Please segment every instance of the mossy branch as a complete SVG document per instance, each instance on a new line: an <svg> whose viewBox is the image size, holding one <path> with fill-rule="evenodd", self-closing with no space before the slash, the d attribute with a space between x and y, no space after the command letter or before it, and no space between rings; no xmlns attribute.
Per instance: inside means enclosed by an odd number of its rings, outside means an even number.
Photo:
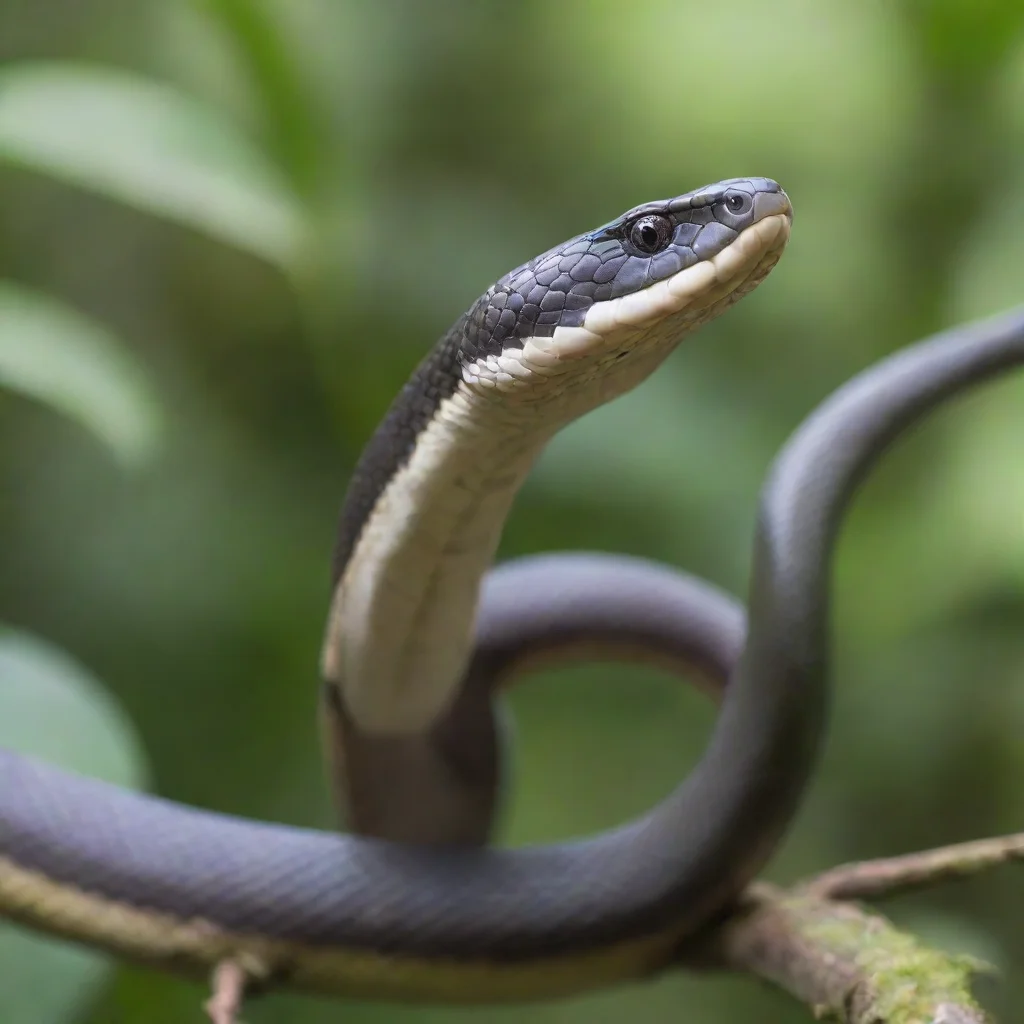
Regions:
<svg viewBox="0 0 1024 1024"><path fill-rule="evenodd" d="M702 966L750 973L779 987L807 1005L816 1018L844 1024L995 1024L994 1018L977 1002L977 981L995 976L993 968L977 960L930 949L913 936L897 930L886 918L851 901L866 898L876 899L913 889L964 878L1005 863L1024 860L1024 834L966 843L899 857L843 865L786 890L760 884L751 887L730 915L684 952L680 961L686 966Z"/></svg>

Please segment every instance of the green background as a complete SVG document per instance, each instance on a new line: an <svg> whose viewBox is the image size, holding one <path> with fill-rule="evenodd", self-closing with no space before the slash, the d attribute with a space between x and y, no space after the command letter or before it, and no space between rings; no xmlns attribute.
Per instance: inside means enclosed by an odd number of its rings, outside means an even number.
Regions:
<svg viewBox="0 0 1024 1024"><path fill-rule="evenodd" d="M291 822L330 825L313 717L334 521L352 463L404 378L429 345L489 282L528 257L637 203L735 175L775 176L795 202L793 239L764 287L690 341L643 388L567 429L544 454L517 502L502 543L501 557L566 547L622 551L663 559L744 594L757 492L773 453L813 406L858 369L922 335L1024 299L1024 8L1015 0L550 3L299 0L81 0L42 4L6 0L0 6L0 611L0 741L190 803ZM969 396L902 442L864 490L845 527L836 565L836 707L827 753L803 811L768 873L781 882L844 861L1021 829L1024 810L1024 383L1018 376ZM697 758L714 712L697 694L656 673L593 666L539 677L513 693L519 736L505 839L514 843L583 833L622 821L662 796ZM543 1008L450 1010L351 1005L276 994L248 1006L250 1023L388 1020L805 1022L809 1012L747 979L679 976ZM6 1024L200 1021L201 988L0 930L0 1019ZM888 905L896 920L940 945L985 956L1006 971L1014 1000L1024 1000L1024 886L1011 869Z"/></svg>

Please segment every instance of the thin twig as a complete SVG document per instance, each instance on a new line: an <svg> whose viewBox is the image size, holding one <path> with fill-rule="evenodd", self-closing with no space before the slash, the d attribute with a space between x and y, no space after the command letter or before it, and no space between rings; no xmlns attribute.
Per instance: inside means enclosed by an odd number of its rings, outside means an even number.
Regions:
<svg viewBox="0 0 1024 1024"><path fill-rule="evenodd" d="M240 963L234 960L225 960L216 965L212 978L212 994L203 1007L213 1024L240 1024L238 1015L241 1011L248 975Z"/></svg>
<svg viewBox="0 0 1024 1024"><path fill-rule="evenodd" d="M1024 833L983 839L900 856L859 862L837 866L809 881L803 888L809 894L822 899L843 900L859 900L878 899L914 889L968 877L1005 863L1024 860Z"/></svg>

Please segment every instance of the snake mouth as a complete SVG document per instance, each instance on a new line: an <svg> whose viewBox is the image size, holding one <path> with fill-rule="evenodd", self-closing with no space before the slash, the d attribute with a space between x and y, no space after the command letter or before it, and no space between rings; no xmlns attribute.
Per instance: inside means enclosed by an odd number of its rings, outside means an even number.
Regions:
<svg viewBox="0 0 1024 1024"><path fill-rule="evenodd" d="M760 217L715 254L635 292L591 305L581 326L558 326L550 336L532 336L498 355L475 361L463 367L463 380L475 390L515 391L530 386L531 380L577 372L581 361L607 358L642 346L646 338L659 339L671 333L678 322L681 334L707 320L725 305L729 305L754 288L778 261L791 233L792 209L785 192L758 195L763 204Z"/></svg>
<svg viewBox="0 0 1024 1024"><path fill-rule="evenodd" d="M634 293L596 304L589 309L581 328L558 328L552 338L551 349L565 359L585 355L597 345L603 347L609 339L620 340L623 334L648 329L679 312L704 310L717 303L759 270L762 263L768 260L773 266L789 238L791 217L788 198L780 194L771 198L784 199L784 207L749 226L717 254ZM591 343L584 333L594 339Z"/></svg>

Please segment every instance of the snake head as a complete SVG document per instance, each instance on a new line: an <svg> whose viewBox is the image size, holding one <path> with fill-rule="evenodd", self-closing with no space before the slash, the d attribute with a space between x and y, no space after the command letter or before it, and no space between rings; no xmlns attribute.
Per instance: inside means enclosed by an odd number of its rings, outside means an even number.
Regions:
<svg viewBox="0 0 1024 1024"><path fill-rule="evenodd" d="M628 351L651 350L645 342L656 342L663 357L686 332L708 320L758 284L777 261L789 237L792 210L788 196L775 181L765 178L732 178L670 199L644 203L597 229L578 236L533 259L502 278L479 299L464 324L461 352L464 380L480 389L515 390L538 376L559 376L583 358L622 358Z"/></svg>

